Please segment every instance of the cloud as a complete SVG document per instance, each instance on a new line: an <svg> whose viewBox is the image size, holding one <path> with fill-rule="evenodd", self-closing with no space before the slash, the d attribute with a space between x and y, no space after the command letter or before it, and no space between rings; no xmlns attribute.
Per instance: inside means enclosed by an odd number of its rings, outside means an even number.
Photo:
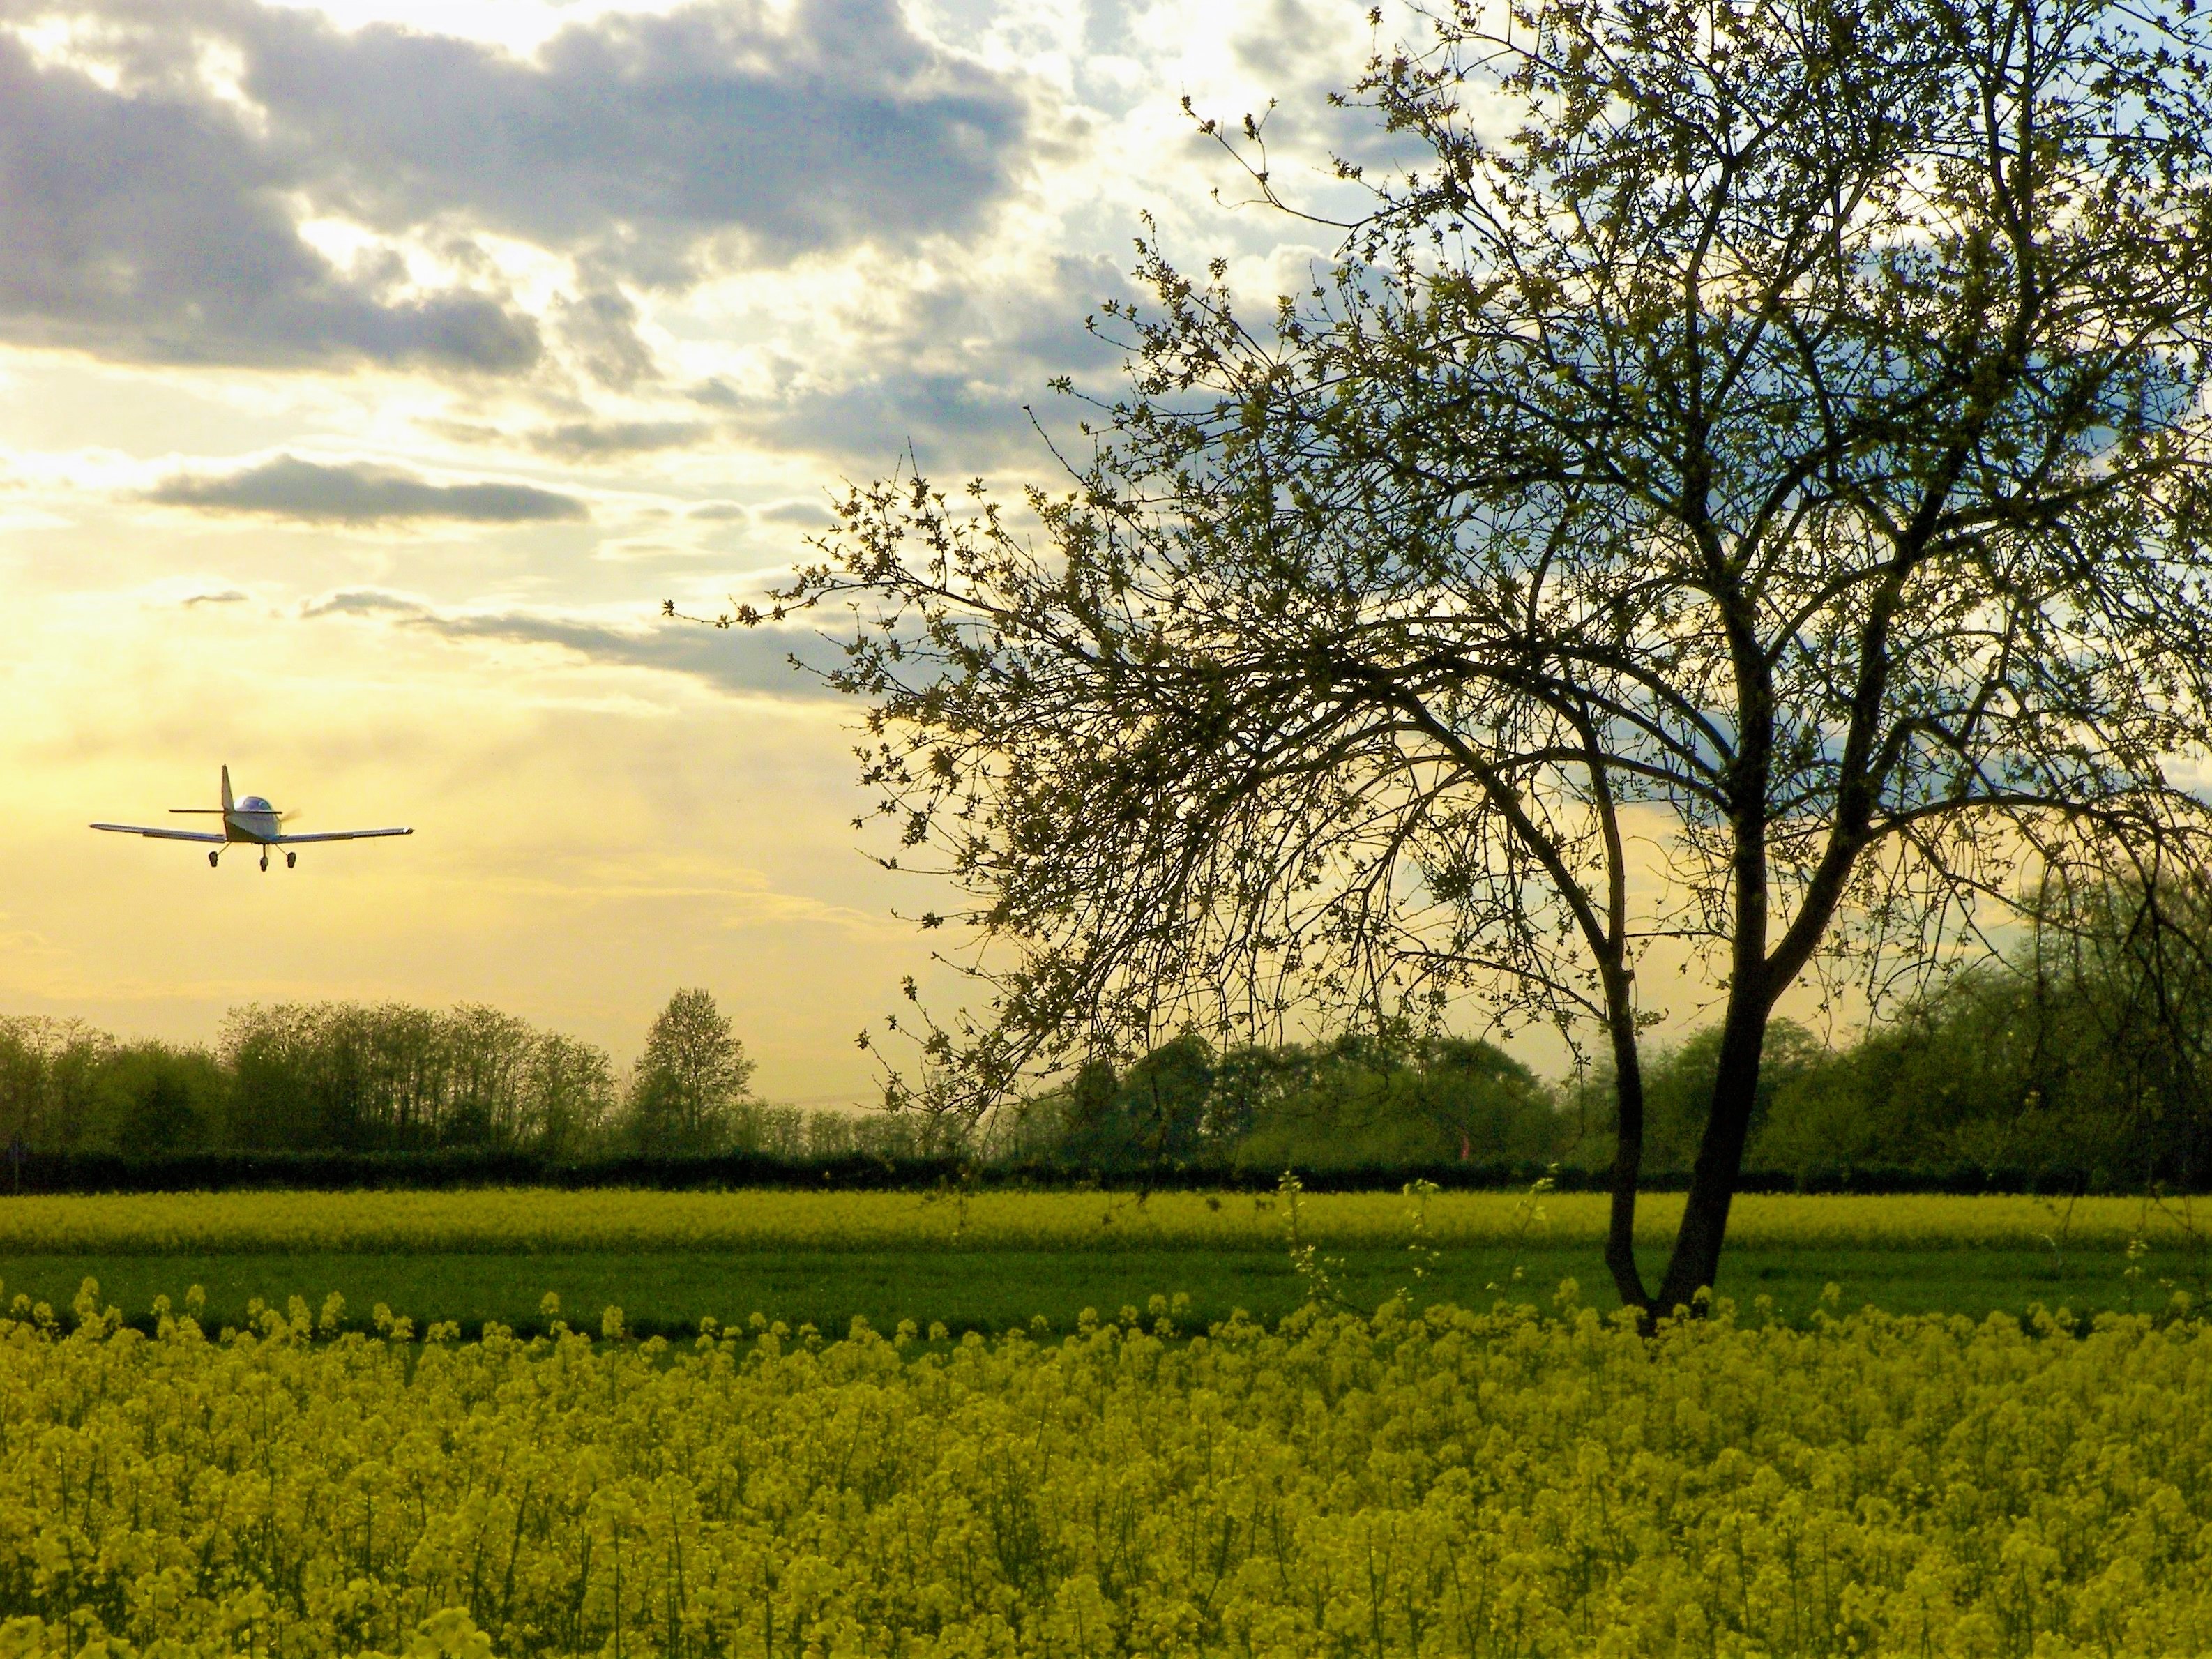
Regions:
<svg viewBox="0 0 2212 1659"><path fill-rule="evenodd" d="M808 452L880 468L893 463L910 447L926 471L947 465L965 468L1012 453L1031 429L1023 402L1045 394L1043 387L1019 388L965 375L909 369L874 375L850 385L801 391L782 400L759 405L740 419L741 428L760 442L781 449Z"/></svg>
<svg viewBox="0 0 2212 1659"><path fill-rule="evenodd" d="M380 590L344 590L310 602L301 608L301 615L308 620L331 617L424 616L431 614L421 601Z"/></svg>
<svg viewBox="0 0 2212 1659"><path fill-rule="evenodd" d="M617 459L639 454L700 447L726 430L720 423L682 416L659 419L584 419L516 432L483 422L438 418L419 420L418 426L456 444L514 448L569 462L586 463Z"/></svg>
<svg viewBox="0 0 2212 1659"><path fill-rule="evenodd" d="M246 88L324 161L327 188L365 222L394 228L454 213L542 246L587 252L601 266L648 283L689 281L702 241L735 233L752 261L776 261L866 240L901 243L925 232L969 228L1010 183L1027 120L1024 101L1006 82L917 36L896 0L802 0L786 9L752 0L718 0L659 15L611 15L562 30L530 62L471 43L380 26L347 35L300 12L257 12Z"/></svg>
<svg viewBox="0 0 2212 1659"><path fill-rule="evenodd" d="M780 391L748 396L722 380L708 380L686 389L691 402L728 412L737 430L769 447L823 454L844 464L881 468L911 446L924 469L968 468L1040 453L1030 410L1049 422L1066 407L1047 383L1060 374L1096 389L1124 353L1086 325L1104 299L1131 299L1131 285L1110 260L1056 254L1033 268L911 289L873 319L854 319L848 325L862 343L853 355L870 366L867 374L840 380L796 376Z"/></svg>
<svg viewBox="0 0 2212 1659"><path fill-rule="evenodd" d="M1342 89L1359 59L1355 54L1367 43L1358 35L1345 30L1341 11L1316 6L1309 0L1249 0L1239 11L1230 44L1237 64L1271 94L1282 100L1291 91L1307 94L1306 103L1319 108L1327 93Z"/></svg>
<svg viewBox="0 0 2212 1659"><path fill-rule="evenodd" d="M586 421L564 423L529 433L525 440L529 448L540 454L580 462L623 457L640 453L696 447L709 440L720 428L711 422L683 420L654 421Z"/></svg>
<svg viewBox="0 0 2212 1659"><path fill-rule="evenodd" d="M379 618L456 641L480 641L554 647L598 665L641 668L681 674L724 691L809 699L835 696L820 675L842 660L839 647L812 631L790 626L725 630L687 621L659 619L630 628L593 618L536 611L459 611L441 610L421 599L375 588L336 592L301 608L302 618ZM794 656L805 668L793 668Z"/></svg>
<svg viewBox="0 0 2212 1659"><path fill-rule="evenodd" d="M342 270L301 240L285 197L298 172L252 138L234 114L185 88L158 84L125 96L73 70L37 66L19 39L0 33L0 196L8 220L0 240L0 337L158 362L425 364L501 374L529 368L541 355L538 327L501 294L452 287L415 292L388 262Z"/></svg>
<svg viewBox="0 0 2212 1659"><path fill-rule="evenodd" d="M687 389L685 395L693 401L703 406L728 410L742 410L749 405L746 398L726 380L716 376Z"/></svg>
<svg viewBox="0 0 2212 1659"><path fill-rule="evenodd" d="M864 242L890 246L978 226L1023 165L1028 104L1012 83L917 35L895 0L704 0L659 15L605 15L565 27L528 59L478 42L380 24L348 32L312 10L246 0L79 0L73 8L0 0L0 337L135 360L270 364L417 364L505 375L531 368L546 350L541 325L506 289L478 234L517 239L570 261L575 290L552 299L545 323L586 374L620 387L654 372L623 286L678 289L735 264L774 264ZM8 21L50 23L59 9L80 22L72 54L39 56ZM302 236L305 218L355 227L369 244L343 265ZM205 65L223 58L235 64L234 86L214 85Z"/></svg>
<svg viewBox="0 0 2212 1659"><path fill-rule="evenodd" d="M561 297L555 307L559 334L586 372L601 385L624 391L654 375L656 368L653 355L635 331L640 314L634 301L615 287L605 286L581 295Z"/></svg>
<svg viewBox="0 0 2212 1659"><path fill-rule="evenodd" d="M319 523L368 524L428 519L498 524L586 520L590 514L576 497L532 486L500 483L434 483L398 471L362 463L327 465L283 455L228 473L179 473L164 481L145 495L154 503L217 512L258 514Z"/></svg>
<svg viewBox="0 0 2212 1659"><path fill-rule="evenodd" d="M756 631L720 629L679 620L633 630L551 617L514 613L424 617L417 624L450 639L482 639L557 647L599 663L679 672L726 690L811 698L835 695L822 683L818 672L837 660L836 649L812 633L791 629ZM794 669L790 659L794 655L817 672Z"/></svg>
<svg viewBox="0 0 2212 1659"><path fill-rule="evenodd" d="M192 592L177 601L184 609L205 605L224 605L247 602L251 596L237 588L227 588L218 591Z"/></svg>
<svg viewBox="0 0 2212 1659"><path fill-rule="evenodd" d="M835 521L828 505L820 501L786 500L759 508L755 515L760 522L811 528L826 528Z"/></svg>

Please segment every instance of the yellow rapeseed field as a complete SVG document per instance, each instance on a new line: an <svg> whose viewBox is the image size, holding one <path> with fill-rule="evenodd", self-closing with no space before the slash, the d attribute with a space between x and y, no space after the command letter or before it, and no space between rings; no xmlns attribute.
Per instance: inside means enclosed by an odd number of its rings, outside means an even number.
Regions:
<svg viewBox="0 0 2212 1659"><path fill-rule="evenodd" d="M1285 1240L1284 1200L1276 1194L985 1193L967 1196L885 1193L565 1191L496 1189L454 1192L253 1193L11 1197L0 1208L0 1255L368 1252L548 1252L988 1249L1054 1250L1182 1248L1272 1251ZM2071 1248L2123 1249L2132 1238L2158 1241L2174 1230L2175 1216L2134 1198L2046 1200L2026 1197L1746 1195L1736 1201L1729 1240L1736 1248L1872 1249L1978 1246L2037 1249L2060 1237ZM1402 1247L1407 1237L1408 1200L1387 1193L1304 1196L1302 1231L1322 1247ZM1516 1242L1531 1235L1532 1199L1513 1193L1441 1193L1426 1200L1428 1238L1440 1248ZM1599 1194L1551 1194L1540 1199L1541 1237L1556 1245L1594 1244L1604 1236L1607 1200ZM1638 1237L1654 1245L1670 1239L1680 1216L1680 1195L1657 1194L1641 1200Z"/></svg>
<svg viewBox="0 0 2212 1659"><path fill-rule="evenodd" d="M611 1310L592 1333L460 1341L451 1329L333 1334L341 1310L265 1311L253 1331L217 1340L167 1309L155 1336L122 1328L88 1284L71 1328L32 1312L0 1323L0 1655L226 1654L958 1655L2185 1655L2212 1651L2212 1327L2192 1317L2108 1316L2079 1337L2043 1323L1853 1314L1794 1328L1719 1314L1650 1340L1563 1296L1558 1312L1301 1313L1272 1332L1243 1322L1178 1335L1170 1308L997 1339L706 1328L693 1346L627 1340Z"/></svg>

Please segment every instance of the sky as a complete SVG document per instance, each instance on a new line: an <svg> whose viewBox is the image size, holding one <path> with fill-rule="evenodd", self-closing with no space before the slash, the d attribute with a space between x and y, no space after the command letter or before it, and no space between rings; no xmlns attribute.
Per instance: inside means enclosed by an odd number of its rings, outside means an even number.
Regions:
<svg viewBox="0 0 2212 1659"><path fill-rule="evenodd" d="M1187 265L1221 255L1243 293L1294 289L1331 246L1310 225L1238 204L1236 173L1181 108L1233 119L1267 106L1275 179L1323 193L1326 151L1359 141L1322 106L1370 49L1365 6L1327 0L704 0L667 5L546 0L0 0L0 1012L78 1016L123 1035L208 1041L237 1003L331 998L489 1003L633 1055L654 1012L678 986L711 989L758 1061L759 1093L817 1103L865 1098L875 1072L854 1040L927 963L917 883L881 872L851 757L856 709L787 665L823 649L810 632L723 633L658 616L662 599L704 614L763 592L807 551L833 492L899 465L1011 489L1051 474L1043 439L1078 417L1047 380L1109 386L1120 356L1085 321L1126 285L1143 214ZM311 830L408 823L413 839L303 850L293 872L85 829L213 802L222 763Z"/></svg>

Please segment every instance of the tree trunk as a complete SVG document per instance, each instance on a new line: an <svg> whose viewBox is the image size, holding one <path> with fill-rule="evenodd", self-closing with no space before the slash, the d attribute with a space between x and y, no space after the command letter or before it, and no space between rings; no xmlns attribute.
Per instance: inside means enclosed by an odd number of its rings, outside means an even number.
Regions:
<svg viewBox="0 0 2212 1659"><path fill-rule="evenodd" d="M1644 1128L1644 1098L1635 1024L1625 984L1608 987L1616 1095L1616 1151L1611 1174L1611 1203L1605 1260L1624 1305L1650 1310L1650 1302L1634 1254L1634 1225Z"/></svg>
<svg viewBox="0 0 2212 1659"><path fill-rule="evenodd" d="M1764 1042L1771 1010L1771 999L1741 987L1732 998L1724 1028L1713 1097L1669 1266L1651 1311L1664 1317L1682 1307L1693 1307L1696 1291L1715 1285L1722 1249L1755 1102Z"/></svg>

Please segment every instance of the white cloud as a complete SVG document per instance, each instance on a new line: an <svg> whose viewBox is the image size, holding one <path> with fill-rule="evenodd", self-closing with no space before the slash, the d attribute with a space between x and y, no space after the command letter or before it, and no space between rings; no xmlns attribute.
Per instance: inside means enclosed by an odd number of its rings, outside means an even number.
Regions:
<svg viewBox="0 0 2212 1659"><path fill-rule="evenodd" d="M474 40L375 24L344 33L321 16L238 0L78 0L59 41L34 33L55 11L42 0L1 0L0 94L0 188L11 222L0 248L0 334L128 360L306 365L369 362L510 375L538 366L556 324L586 373L617 385L650 371L622 283L679 290L732 260L772 264L865 241L892 245L975 224L1009 186L1025 130L1026 105L1004 81L907 29L892 0L810 0L781 16L751 0L714 0L661 14L606 15L561 29L526 58ZM543 319L523 307L475 234L523 241L574 262L576 290ZM425 280L426 263L475 270L459 280Z"/></svg>

